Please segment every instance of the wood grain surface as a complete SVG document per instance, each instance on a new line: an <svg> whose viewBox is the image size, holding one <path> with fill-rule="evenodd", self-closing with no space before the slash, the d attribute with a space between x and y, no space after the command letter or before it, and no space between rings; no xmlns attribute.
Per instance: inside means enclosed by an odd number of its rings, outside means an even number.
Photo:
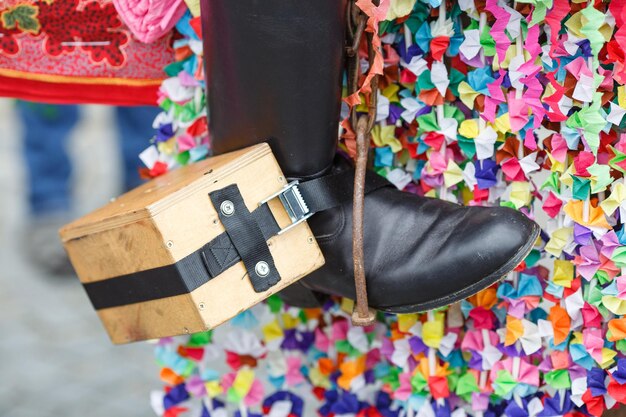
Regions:
<svg viewBox="0 0 626 417"><path fill-rule="evenodd" d="M283 188L286 181L268 145L262 144L213 158L175 170L149 182L124 195L102 208L64 227L59 233L81 282L91 282L176 263L225 231L212 204L208 193L236 183L249 210L253 211L262 200ZM120 343L196 332L213 328L322 266L324 259L310 229L305 222L284 234L273 237L268 244L281 278L279 283L264 293L254 292L242 261L189 294L118 307L99 310L99 315L114 343ZM290 224L289 217L276 198L269 204L280 226Z"/></svg>

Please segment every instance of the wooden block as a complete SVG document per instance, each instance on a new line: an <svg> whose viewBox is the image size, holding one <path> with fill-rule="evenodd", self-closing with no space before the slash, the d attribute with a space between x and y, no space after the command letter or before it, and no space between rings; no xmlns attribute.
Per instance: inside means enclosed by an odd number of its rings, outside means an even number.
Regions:
<svg viewBox="0 0 626 417"><path fill-rule="evenodd" d="M91 283L175 264L194 252L225 231L208 194L232 184L237 184L247 207L252 213L257 207L259 202L283 188L286 181L268 145L261 144L252 147L208 159L165 174L131 191L105 206L77 220L60 230L61 238L81 282ZM98 310L98 313L114 344L203 331L215 327L322 266L324 259L308 226L305 221L286 233L270 238L268 245L281 279L278 284L261 293L255 293L241 261L189 293L132 304ZM291 222L281 203L276 199L268 203L278 223L282 228Z"/></svg>

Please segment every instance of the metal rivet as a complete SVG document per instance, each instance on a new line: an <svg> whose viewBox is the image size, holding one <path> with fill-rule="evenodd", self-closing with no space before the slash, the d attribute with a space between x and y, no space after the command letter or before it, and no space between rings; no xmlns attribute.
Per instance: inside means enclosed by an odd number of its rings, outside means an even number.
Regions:
<svg viewBox="0 0 626 417"><path fill-rule="evenodd" d="M166 242L166 246L169 248L172 248L174 246L173 241L170 240Z"/></svg>
<svg viewBox="0 0 626 417"><path fill-rule="evenodd" d="M218 223L218 219L213 219L212 223L214 224L212 225L217 225Z"/></svg>
<svg viewBox="0 0 626 417"><path fill-rule="evenodd" d="M270 268L267 262L263 261L259 261L255 266L255 271L258 276L263 277L267 276L270 272Z"/></svg>
<svg viewBox="0 0 626 417"><path fill-rule="evenodd" d="M278 179L279 182L282 183L284 182L284 178L283 176L279 176Z"/></svg>
<svg viewBox="0 0 626 417"><path fill-rule="evenodd" d="M199 303L199 308L200 310L204 310L205 306L206 305L202 302Z"/></svg>
<svg viewBox="0 0 626 417"><path fill-rule="evenodd" d="M223 215L227 216L231 216L234 213L235 209L234 205L230 200L226 200L220 205L220 209Z"/></svg>
<svg viewBox="0 0 626 417"><path fill-rule="evenodd" d="M309 236L307 240L309 244L310 244L314 243L315 239L311 236Z"/></svg>

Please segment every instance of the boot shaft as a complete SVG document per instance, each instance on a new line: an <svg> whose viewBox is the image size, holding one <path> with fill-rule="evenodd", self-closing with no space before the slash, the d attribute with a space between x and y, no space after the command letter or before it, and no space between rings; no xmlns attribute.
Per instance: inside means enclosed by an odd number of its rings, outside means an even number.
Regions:
<svg viewBox="0 0 626 417"><path fill-rule="evenodd" d="M332 163L336 148L340 107L345 29L346 0L202 0L204 51L210 129L214 154L220 154L265 141L269 142L286 176L301 178L315 176L329 167Z"/></svg>

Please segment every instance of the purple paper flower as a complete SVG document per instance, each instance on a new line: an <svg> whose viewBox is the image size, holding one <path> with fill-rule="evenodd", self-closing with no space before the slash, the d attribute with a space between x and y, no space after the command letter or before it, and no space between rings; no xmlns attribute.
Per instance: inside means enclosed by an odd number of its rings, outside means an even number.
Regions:
<svg viewBox="0 0 626 417"><path fill-rule="evenodd" d="M605 383L606 374L604 370L599 368L591 368L587 373L587 386L591 391L592 396L595 397L605 394L607 390Z"/></svg>
<svg viewBox="0 0 626 417"><path fill-rule="evenodd" d="M621 385L626 384L626 359L619 359L617 363L617 369L611 374L614 379Z"/></svg>
<svg viewBox="0 0 626 417"><path fill-rule="evenodd" d="M163 405L166 410L181 403L191 397L185 387L185 383L181 383L181 384L174 386L165 396L163 400Z"/></svg>

